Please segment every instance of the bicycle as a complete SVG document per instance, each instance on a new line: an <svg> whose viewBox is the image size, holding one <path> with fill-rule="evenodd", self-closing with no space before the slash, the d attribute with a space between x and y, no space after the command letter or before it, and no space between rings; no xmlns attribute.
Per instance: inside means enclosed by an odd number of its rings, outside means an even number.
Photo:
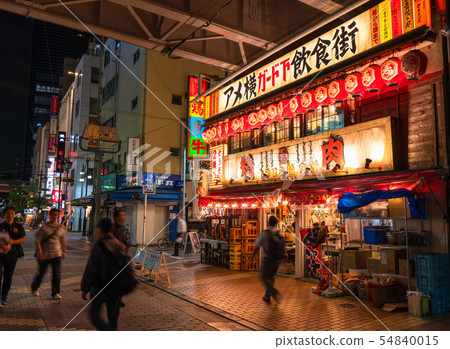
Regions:
<svg viewBox="0 0 450 349"><path fill-rule="evenodd" d="M171 241L169 238L169 233L166 233L166 235L164 238L160 238L157 243L158 248L163 249L165 249L170 246L175 244L175 241Z"/></svg>

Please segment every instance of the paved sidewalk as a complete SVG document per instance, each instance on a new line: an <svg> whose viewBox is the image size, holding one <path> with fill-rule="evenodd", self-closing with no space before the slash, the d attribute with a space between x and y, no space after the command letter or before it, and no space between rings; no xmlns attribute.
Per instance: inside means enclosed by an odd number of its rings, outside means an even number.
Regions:
<svg viewBox="0 0 450 349"><path fill-rule="evenodd" d="M54 301L50 299L50 275L45 276L40 292L42 297L32 297L29 288L36 270L36 262L33 256L34 252L32 233L27 231L28 240L24 247L26 257L19 260L13 280L13 285L8 299L10 304L0 309L0 331L56 330L61 330L87 303L81 299L81 292L79 288L82 273L89 254L90 246L75 233L69 233L69 243L68 256L63 262L62 301ZM137 290L129 296L123 297L127 307L121 309L121 316L119 320L119 330L128 330L250 330L245 327L157 289L140 283ZM94 330L88 318L88 308L67 326L67 330Z"/></svg>

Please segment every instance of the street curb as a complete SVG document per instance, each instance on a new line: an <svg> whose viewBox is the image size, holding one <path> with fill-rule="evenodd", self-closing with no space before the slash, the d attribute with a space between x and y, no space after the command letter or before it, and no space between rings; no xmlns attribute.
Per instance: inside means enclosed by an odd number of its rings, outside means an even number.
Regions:
<svg viewBox="0 0 450 349"><path fill-rule="evenodd" d="M270 331L270 329L265 328L249 321L215 307L179 292L165 287L153 284L146 280L140 279L139 280L141 283L149 285L153 287L169 294L185 301L206 310L222 317L226 319L237 323L254 331Z"/></svg>

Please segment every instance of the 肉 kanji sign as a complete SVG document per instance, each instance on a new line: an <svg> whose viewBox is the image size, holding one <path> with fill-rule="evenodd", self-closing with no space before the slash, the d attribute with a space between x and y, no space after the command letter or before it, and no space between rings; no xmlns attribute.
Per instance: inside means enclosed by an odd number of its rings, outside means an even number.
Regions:
<svg viewBox="0 0 450 349"><path fill-rule="evenodd" d="M206 98L211 97L211 110L205 113L205 118L227 111L244 103L285 86L328 67L346 60L356 55L423 25L431 26L430 5L430 0L385 0L373 8L364 12L333 29L306 43L281 57L222 88Z"/></svg>

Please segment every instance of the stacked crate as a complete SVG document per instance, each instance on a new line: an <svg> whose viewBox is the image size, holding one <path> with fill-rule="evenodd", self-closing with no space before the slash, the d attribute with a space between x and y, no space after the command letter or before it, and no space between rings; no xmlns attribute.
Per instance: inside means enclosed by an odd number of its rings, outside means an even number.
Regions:
<svg viewBox="0 0 450 349"><path fill-rule="evenodd" d="M229 268L233 270L240 270L242 262L242 228L238 228L230 228L229 251Z"/></svg>
<svg viewBox="0 0 450 349"><path fill-rule="evenodd" d="M448 254L427 253L423 254L415 254L416 284L417 289L423 293L428 293L430 296L430 308L432 314L437 314L448 311L450 310L450 259Z"/></svg>
<svg viewBox="0 0 450 349"><path fill-rule="evenodd" d="M258 221L254 220L247 220L243 222L242 253L242 270L251 271L258 270L259 264L259 253L252 257L252 255L256 247L256 239L259 233Z"/></svg>

